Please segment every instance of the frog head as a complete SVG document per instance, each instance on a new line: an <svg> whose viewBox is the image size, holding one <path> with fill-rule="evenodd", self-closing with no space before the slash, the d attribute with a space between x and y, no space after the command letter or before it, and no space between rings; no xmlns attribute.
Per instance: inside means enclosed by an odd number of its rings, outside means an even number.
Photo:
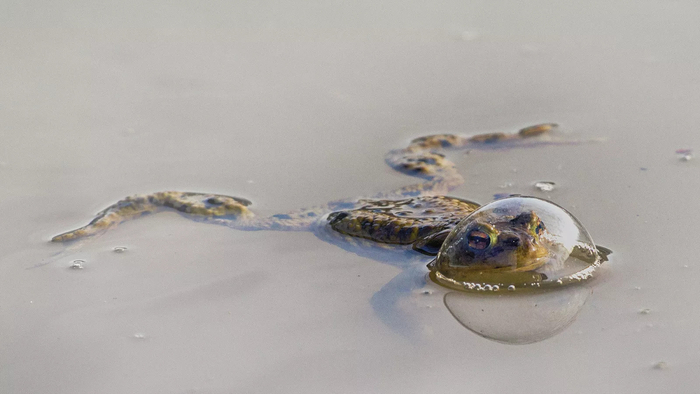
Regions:
<svg viewBox="0 0 700 394"><path fill-rule="evenodd" d="M438 256L436 264L441 265L445 260L449 260L449 266L457 269L482 270L496 270L518 272L535 270L545 264L549 254L543 238L546 231L545 225L534 211L520 213L513 217L502 217L497 220L486 220L482 218L477 218L449 235L446 240L446 248Z"/></svg>
<svg viewBox="0 0 700 394"><path fill-rule="evenodd" d="M548 201L532 197L514 196L495 201L480 208L461 221L453 228L436 233L417 243L414 247L423 253L439 244L439 250L432 254L438 256L429 265L430 277L439 284L458 289L489 285L493 288L509 287L531 287L552 286L576 282L589 277L595 267L605 260L609 250L596 248L588 233L578 220L564 209Z"/></svg>

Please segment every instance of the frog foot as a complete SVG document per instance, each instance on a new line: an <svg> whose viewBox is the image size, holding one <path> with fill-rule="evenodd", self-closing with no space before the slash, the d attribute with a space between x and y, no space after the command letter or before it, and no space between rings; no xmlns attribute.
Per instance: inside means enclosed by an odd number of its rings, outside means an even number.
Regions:
<svg viewBox="0 0 700 394"><path fill-rule="evenodd" d="M55 242L67 242L102 233L107 229L127 220L132 219L151 213L157 212L168 208L204 219L228 219L251 218L255 215L247 208L252 202L245 199L222 195L201 193L168 191L144 195L138 195L125 198L98 213L96 217L86 226L54 236L50 241Z"/></svg>

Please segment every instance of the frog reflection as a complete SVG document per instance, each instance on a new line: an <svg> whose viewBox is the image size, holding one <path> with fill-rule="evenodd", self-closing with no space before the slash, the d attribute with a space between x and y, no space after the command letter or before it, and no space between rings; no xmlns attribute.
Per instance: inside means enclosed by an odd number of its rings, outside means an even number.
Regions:
<svg viewBox="0 0 700 394"><path fill-rule="evenodd" d="M572 324L592 292L591 281L571 286L567 286L556 291L545 290L522 292L500 296L487 293L478 294L453 291L446 293L443 298L443 302L455 319L470 331L480 336L500 343L517 345L539 342L550 338L562 332Z"/></svg>

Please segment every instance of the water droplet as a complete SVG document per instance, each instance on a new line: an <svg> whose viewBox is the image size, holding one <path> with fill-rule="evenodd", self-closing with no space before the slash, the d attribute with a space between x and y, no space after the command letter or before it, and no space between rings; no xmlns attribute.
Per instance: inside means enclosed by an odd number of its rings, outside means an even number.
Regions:
<svg viewBox="0 0 700 394"><path fill-rule="evenodd" d="M515 185L511 182L504 182L503 184L499 186L499 188L504 189L513 187Z"/></svg>
<svg viewBox="0 0 700 394"><path fill-rule="evenodd" d="M145 339L146 337L147 336L143 333L136 333L132 336L136 339Z"/></svg>
<svg viewBox="0 0 700 394"><path fill-rule="evenodd" d="M509 285L508 287L508 291L515 291L516 289L515 285Z"/></svg>
<svg viewBox="0 0 700 394"><path fill-rule="evenodd" d="M651 311L650 309L646 308L644 309L642 309L638 312L641 314L646 315L650 313Z"/></svg>
<svg viewBox="0 0 700 394"><path fill-rule="evenodd" d="M114 246L113 251L116 253L122 253L126 251L127 249L127 247L119 246L115 247Z"/></svg>
<svg viewBox="0 0 700 394"><path fill-rule="evenodd" d="M73 260L70 267L72 269L83 269L84 267L85 260L79 259L75 259L77 260Z"/></svg>
<svg viewBox="0 0 700 394"><path fill-rule="evenodd" d="M653 368L659 370L663 370L668 369L668 364L664 361L660 361L653 365Z"/></svg>
<svg viewBox="0 0 700 394"><path fill-rule="evenodd" d="M641 287L640 286L636 286L635 285L634 290L641 290Z"/></svg>
<svg viewBox="0 0 700 394"><path fill-rule="evenodd" d="M693 157L693 153L692 149L678 149L677 151L676 149L676 154L681 161L688 161L692 159Z"/></svg>
<svg viewBox="0 0 700 394"><path fill-rule="evenodd" d="M433 292L430 290L425 290L421 292L423 293L421 294L426 295L431 295Z"/></svg>
<svg viewBox="0 0 700 394"><path fill-rule="evenodd" d="M539 181L534 184L534 187L540 190L540 191L547 192L553 191L555 187L555 183L550 181Z"/></svg>

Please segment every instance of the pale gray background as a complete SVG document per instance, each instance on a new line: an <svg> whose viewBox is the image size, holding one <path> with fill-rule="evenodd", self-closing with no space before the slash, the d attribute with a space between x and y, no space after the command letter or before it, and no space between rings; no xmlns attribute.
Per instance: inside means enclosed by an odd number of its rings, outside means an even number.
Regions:
<svg viewBox="0 0 700 394"><path fill-rule="evenodd" d="M700 232L698 161L680 162L674 154L675 149L700 147L700 7L696 1L603 1L597 2L501 1L274 2L4 1L0 10L0 393L422 393L439 391L545 393L695 392L700 382L700 269L697 237ZM384 165L383 154L419 135L437 132L509 131L542 121L557 121L577 137L608 137L603 144L452 156L468 182L452 194L486 203L498 192L544 195L531 188L535 180L553 180L560 186L547 196L576 214L597 241L616 250L612 261L574 324L558 336L533 345L510 346L488 341L463 329L442 305L443 290L433 287L433 295L411 293L400 305L419 334L408 337L382 321L368 300L401 269L352 254L306 233L247 233L188 221L167 213L127 224L44 267L27 270L63 248L46 242L51 236L87 222L96 211L129 194L172 189L215 192L251 198L260 213L280 212L339 198L367 195L414 182ZM87 260L83 270L67 269L74 257ZM112 253L114 246L128 246L126 254ZM661 360L667 363L665 371L652 368Z"/></svg>

